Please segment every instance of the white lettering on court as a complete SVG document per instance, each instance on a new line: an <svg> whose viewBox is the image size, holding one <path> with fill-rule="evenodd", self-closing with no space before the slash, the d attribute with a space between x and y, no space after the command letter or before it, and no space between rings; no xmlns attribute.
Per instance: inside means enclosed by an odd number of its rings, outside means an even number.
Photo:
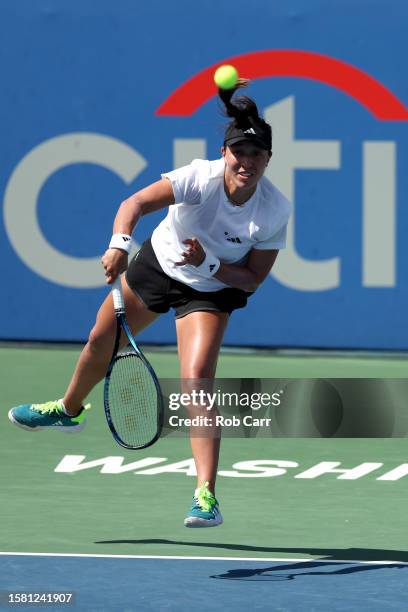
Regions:
<svg viewBox="0 0 408 612"><path fill-rule="evenodd" d="M247 460L238 462L233 465L234 471L226 471L222 470L217 473L221 476L234 477L248 477L252 478L257 477L276 477L287 473L286 468L294 468L299 466L298 462L279 460L257 460L251 461Z"/></svg>
<svg viewBox="0 0 408 612"><path fill-rule="evenodd" d="M121 474L129 472L139 475L156 475L170 473L177 473L189 476L196 476L196 470L193 458L184 459L173 463L167 463L168 459L164 457L147 457L130 463L124 464L124 456L108 456L97 459L86 461L86 455L65 455L53 471L60 473L73 473L98 468L100 474ZM231 470L219 470L218 475L223 477L242 478L250 478L273 477L288 475L288 468L299 468L299 463L288 460L257 459L241 461L234 463ZM378 462L365 462L351 468L339 468L341 461L323 461L297 474L293 474L293 478L299 479L312 480L324 475L337 475L336 480L357 480L377 470L385 464ZM408 463L404 463L376 478L377 481L397 481L408 475Z"/></svg>
<svg viewBox="0 0 408 612"><path fill-rule="evenodd" d="M355 480L377 469L383 465L383 463L373 463L367 462L350 469L337 469L337 466L341 465L341 462L324 461L309 469L295 476L295 478L304 479L313 479L325 474L340 474L337 479L346 480Z"/></svg>
<svg viewBox="0 0 408 612"><path fill-rule="evenodd" d="M378 478L377 479L377 480L384 481L395 481L400 479L408 475L408 462L397 467Z"/></svg>
<svg viewBox="0 0 408 612"><path fill-rule="evenodd" d="M146 470L138 471L137 474L148 475L156 475L166 473L182 473L188 476L196 476L197 474L195 464L193 458L177 462L168 464L155 468L151 468Z"/></svg>
<svg viewBox="0 0 408 612"><path fill-rule="evenodd" d="M167 461L167 458L149 457L133 462L129 464L123 465L124 457L120 456L108 456L100 459L84 462L86 455L66 455L57 466L54 471L62 473L72 473L101 466L100 473L107 474L119 474L132 471Z"/></svg>

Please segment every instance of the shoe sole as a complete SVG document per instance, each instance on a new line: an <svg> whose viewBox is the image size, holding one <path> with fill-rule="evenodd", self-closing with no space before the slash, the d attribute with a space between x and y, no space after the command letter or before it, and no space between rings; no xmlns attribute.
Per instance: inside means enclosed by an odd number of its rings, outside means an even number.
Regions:
<svg viewBox="0 0 408 612"><path fill-rule="evenodd" d="M13 424L26 431L37 432L42 430L57 429L65 433L79 433L83 430L86 425L86 420L75 426L68 426L70 427L51 425L53 426L44 426L30 427L19 422L15 419L11 409L8 413L8 418Z"/></svg>
<svg viewBox="0 0 408 612"><path fill-rule="evenodd" d="M188 528L206 528L219 526L223 523L223 519L220 515L217 519L213 519L209 520L203 519L196 517L187 517L184 521L184 526Z"/></svg>

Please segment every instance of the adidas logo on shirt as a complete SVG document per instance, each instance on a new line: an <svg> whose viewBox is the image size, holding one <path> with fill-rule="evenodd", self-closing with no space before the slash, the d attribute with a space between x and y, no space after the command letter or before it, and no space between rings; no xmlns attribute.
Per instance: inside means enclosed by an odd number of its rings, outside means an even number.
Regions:
<svg viewBox="0 0 408 612"><path fill-rule="evenodd" d="M226 240L232 242L232 243L236 243L241 244L242 242L239 237L229 237L227 238L226 239Z"/></svg>
<svg viewBox="0 0 408 612"><path fill-rule="evenodd" d="M246 134L251 134L256 135L256 134L255 130L251 127L252 128L249 128L242 133Z"/></svg>

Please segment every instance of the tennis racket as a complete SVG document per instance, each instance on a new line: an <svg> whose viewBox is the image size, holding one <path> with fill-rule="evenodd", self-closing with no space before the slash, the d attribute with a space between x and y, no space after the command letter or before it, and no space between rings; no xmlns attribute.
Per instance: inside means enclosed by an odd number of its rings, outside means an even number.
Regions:
<svg viewBox="0 0 408 612"><path fill-rule="evenodd" d="M105 379L104 390L104 405L107 422L115 440L120 445L128 449L143 449L153 444L160 436L163 424L163 400L159 383L152 367L136 343L126 320L125 307L120 278L113 283L112 293L117 325L116 335L114 348ZM126 335L129 342L125 350L119 352L119 346L122 329Z"/></svg>

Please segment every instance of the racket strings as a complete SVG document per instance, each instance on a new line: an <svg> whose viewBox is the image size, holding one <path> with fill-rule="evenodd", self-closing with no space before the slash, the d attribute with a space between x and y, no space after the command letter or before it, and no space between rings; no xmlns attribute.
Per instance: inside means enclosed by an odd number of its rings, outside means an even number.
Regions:
<svg viewBox="0 0 408 612"><path fill-rule="evenodd" d="M145 445L155 437L158 428L159 412L159 396L157 388L147 367L137 354L128 352L117 356L110 375L108 395L109 406L111 418L117 433L125 444L135 447Z"/></svg>

